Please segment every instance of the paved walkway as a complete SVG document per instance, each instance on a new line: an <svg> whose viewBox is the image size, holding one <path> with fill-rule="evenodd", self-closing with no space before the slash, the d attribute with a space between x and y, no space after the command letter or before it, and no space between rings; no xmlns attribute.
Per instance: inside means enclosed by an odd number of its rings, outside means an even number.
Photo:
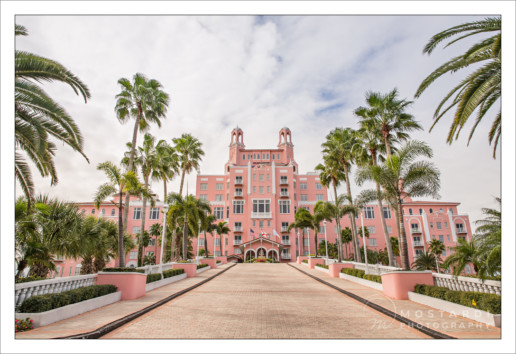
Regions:
<svg viewBox="0 0 516 354"><path fill-rule="evenodd" d="M239 264L213 280L121 327L102 338L132 339L141 338L151 339L166 338L199 339L333 339L358 338L429 338L423 334L413 329L399 326L391 326L387 328L375 328L370 323L387 323L394 320L310 278L285 264Z"/></svg>
<svg viewBox="0 0 516 354"><path fill-rule="evenodd" d="M332 278L326 273L316 269L311 269L307 266L294 263L290 263L295 267L304 271L338 287L361 297L422 325L434 330L456 338L465 339L480 339L501 338L500 328L493 327L482 323L431 308L421 304L407 300L395 300L386 296L380 291L353 282L338 278ZM404 326L402 323L395 321L388 323L374 323L375 326L388 327L395 327Z"/></svg>

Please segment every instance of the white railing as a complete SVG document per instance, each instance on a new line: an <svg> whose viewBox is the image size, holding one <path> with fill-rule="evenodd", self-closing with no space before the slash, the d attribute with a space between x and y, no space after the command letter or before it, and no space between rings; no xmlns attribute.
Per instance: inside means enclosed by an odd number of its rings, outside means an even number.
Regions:
<svg viewBox="0 0 516 354"><path fill-rule="evenodd" d="M243 192L241 191L235 191L235 197L241 197L243 196Z"/></svg>
<svg viewBox="0 0 516 354"><path fill-rule="evenodd" d="M290 245L290 240L282 240L282 244L285 245Z"/></svg>
<svg viewBox="0 0 516 354"><path fill-rule="evenodd" d="M414 246L424 246L424 244L420 241L414 241Z"/></svg>
<svg viewBox="0 0 516 354"><path fill-rule="evenodd" d="M367 266L368 274L381 275L385 273L389 273L395 271L401 270L401 268L387 266L376 264L368 264ZM366 264L364 263L352 262L349 262L353 264L355 269L359 269L365 271L366 271Z"/></svg>
<svg viewBox="0 0 516 354"><path fill-rule="evenodd" d="M288 226L281 226L281 232L287 232L288 228Z"/></svg>
<svg viewBox="0 0 516 354"><path fill-rule="evenodd" d="M280 180L280 184L288 184L288 179L286 178L281 178Z"/></svg>
<svg viewBox="0 0 516 354"><path fill-rule="evenodd" d="M233 245L239 245L243 242L240 240L234 240L233 243Z"/></svg>
<svg viewBox="0 0 516 354"><path fill-rule="evenodd" d="M422 232L421 229L417 228L411 228L411 233L420 233Z"/></svg>
<svg viewBox="0 0 516 354"><path fill-rule="evenodd" d="M89 274L85 275L81 275L77 276L65 277L21 283L15 284L15 306L17 307L21 305L25 299L29 298L36 295L41 295L54 293L58 293L86 286L95 285L97 274Z"/></svg>
<svg viewBox="0 0 516 354"><path fill-rule="evenodd" d="M281 255L283 259L291 259L291 255L289 254L285 254L281 253L283 254Z"/></svg>
<svg viewBox="0 0 516 354"><path fill-rule="evenodd" d="M252 212L251 218L272 218L272 213L270 212Z"/></svg>
<svg viewBox="0 0 516 354"><path fill-rule="evenodd" d="M234 232L242 232L243 228L242 230L242 226L234 226L233 231Z"/></svg>
<svg viewBox="0 0 516 354"><path fill-rule="evenodd" d="M235 179L235 184L238 185L243 184L243 179L237 179L239 178Z"/></svg>
<svg viewBox="0 0 516 354"><path fill-rule="evenodd" d="M160 265L158 264L156 265L148 265L140 267L135 268L138 269L143 269L145 272L145 274L158 273L160 273ZM171 269L174 263L164 263L162 269L163 271Z"/></svg>
<svg viewBox="0 0 516 354"><path fill-rule="evenodd" d="M466 230L463 228L456 228L456 233L466 233Z"/></svg>
<svg viewBox="0 0 516 354"><path fill-rule="evenodd" d="M280 192L280 196L283 197L288 197L289 195L288 191L286 192Z"/></svg>
<svg viewBox="0 0 516 354"><path fill-rule="evenodd" d="M452 290L465 291L470 291L495 294L501 295L501 281L485 280L483 283L481 279L443 274L433 273L434 283L436 286L445 287Z"/></svg>

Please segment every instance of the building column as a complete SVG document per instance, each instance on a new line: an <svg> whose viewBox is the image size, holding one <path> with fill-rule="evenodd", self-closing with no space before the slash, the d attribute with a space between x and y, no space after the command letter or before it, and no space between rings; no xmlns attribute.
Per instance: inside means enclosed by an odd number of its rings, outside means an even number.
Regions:
<svg viewBox="0 0 516 354"><path fill-rule="evenodd" d="M251 193L251 163L249 160L248 165L248 195L252 194Z"/></svg>
<svg viewBox="0 0 516 354"><path fill-rule="evenodd" d="M449 220L452 236L454 242L457 243L457 237L456 233L455 224L453 219L453 215L449 210L448 213ZM466 225L463 226L466 227Z"/></svg>
<svg viewBox="0 0 516 354"><path fill-rule="evenodd" d="M427 243L428 242L431 242L431 237L427 218L426 213L423 209L422 215L423 219L423 225L426 238Z"/></svg>
<svg viewBox="0 0 516 354"><path fill-rule="evenodd" d="M273 159L272 163L271 168L272 166L272 192L274 196L276 193L276 188L275 171L275 163Z"/></svg>

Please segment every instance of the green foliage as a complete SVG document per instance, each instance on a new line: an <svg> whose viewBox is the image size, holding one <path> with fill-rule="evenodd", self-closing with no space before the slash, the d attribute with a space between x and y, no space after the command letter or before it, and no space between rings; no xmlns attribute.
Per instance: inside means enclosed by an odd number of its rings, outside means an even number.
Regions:
<svg viewBox="0 0 516 354"><path fill-rule="evenodd" d="M308 263L308 260L304 259L306 260L302 260L302 263Z"/></svg>
<svg viewBox="0 0 516 354"><path fill-rule="evenodd" d="M382 283L381 278L381 276L369 274L365 274L365 271L359 269L349 268L342 268L341 273L347 274L356 277L379 283Z"/></svg>
<svg viewBox="0 0 516 354"><path fill-rule="evenodd" d="M156 258L154 254L148 254L150 255L146 255L143 259L143 265L152 265L156 264Z"/></svg>
<svg viewBox="0 0 516 354"><path fill-rule="evenodd" d="M133 268L127 267L108 267L101 270L104 272L135 272L144 273L146 272L142 269Z"/></svg>
<svg viewBox="0 0 516 354"><path fill-rule="evenodd" d="M465 306L474 308L494 314L501 314L501 297L500 295L477 292L468 292L451 290L447 288L429 285L416 284L414 292Z"/></svg>
<svg viewBox="0 0 516 354"><path fill-rule="evenodd" d="M324 269L329 269L329 266L324 264L316 264L317 267L326 268Z"/></svg>
<svg viewBox="0 0 516 354"><path fill-rule="evenodd" d="M209 266L208 264L198 264L197 267L197 269L199 269Z"/></svg>
<svg viewBox="0 0 516 354"><path fill-rule="evenodd" d="M161 280L161 273L149 273L151 274L147 274L147 276L146 283L150 283L156 281Z"/></svg>
<svg viewBox="0 0 516 354"><path fill-rule="evenodd" d="M28 317L25 319L20 320L16 319L15 322L15 333L26 331L33 329L33 320Z"/></svg>
<svg viewBox="0 0 516 354"><path fill-rule="evenodd" d="M36 281L48 279L46 277L30 276L31 277L26 277L17 279L16 282L17 283L22 283Z"/></svg>
<svg viewBox="0 0 516 354"><path fill-rule="evenodd" d="M118 291L115 285L95 285L91 286L83 287L59 293L33 296L25 300L21 305L18 312L27 313L35 313L44 312L71 304L106 295Z"/></svg>
<svg viewBox="0 0 516 354"><path fill-rule="evenodd" d="M166 278L182 274L184 273L184 269L179 269L180 268L176 269L171 269L164 271L163 272L163 278Z"/></svg>

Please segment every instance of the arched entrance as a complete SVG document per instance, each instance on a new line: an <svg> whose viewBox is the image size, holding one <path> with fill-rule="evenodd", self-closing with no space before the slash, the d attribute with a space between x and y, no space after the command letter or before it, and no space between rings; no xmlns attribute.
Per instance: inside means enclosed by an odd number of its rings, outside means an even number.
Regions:
<svg viewBox="0 0 516 354"><path fill-rule="evenodd" d="M253 258L256 258L256 254L255 250L250 249L250 250L245 251L244 257L244 261L247 261Z"/></svg>
<svg viewBox="0 0 516 354"><path fill-rule="evenodd" d="M279 261L279 256L277 250L273 249L270 249L267 254L267 258L273 259L275 261Z"/></svg>
<svg viewBox="0 0 516 354"><path fill-rule="evenodd" d="M257 249L257 257L255 258L266 258L267 256L267 250L263 247L261 247Z"/></svg>

